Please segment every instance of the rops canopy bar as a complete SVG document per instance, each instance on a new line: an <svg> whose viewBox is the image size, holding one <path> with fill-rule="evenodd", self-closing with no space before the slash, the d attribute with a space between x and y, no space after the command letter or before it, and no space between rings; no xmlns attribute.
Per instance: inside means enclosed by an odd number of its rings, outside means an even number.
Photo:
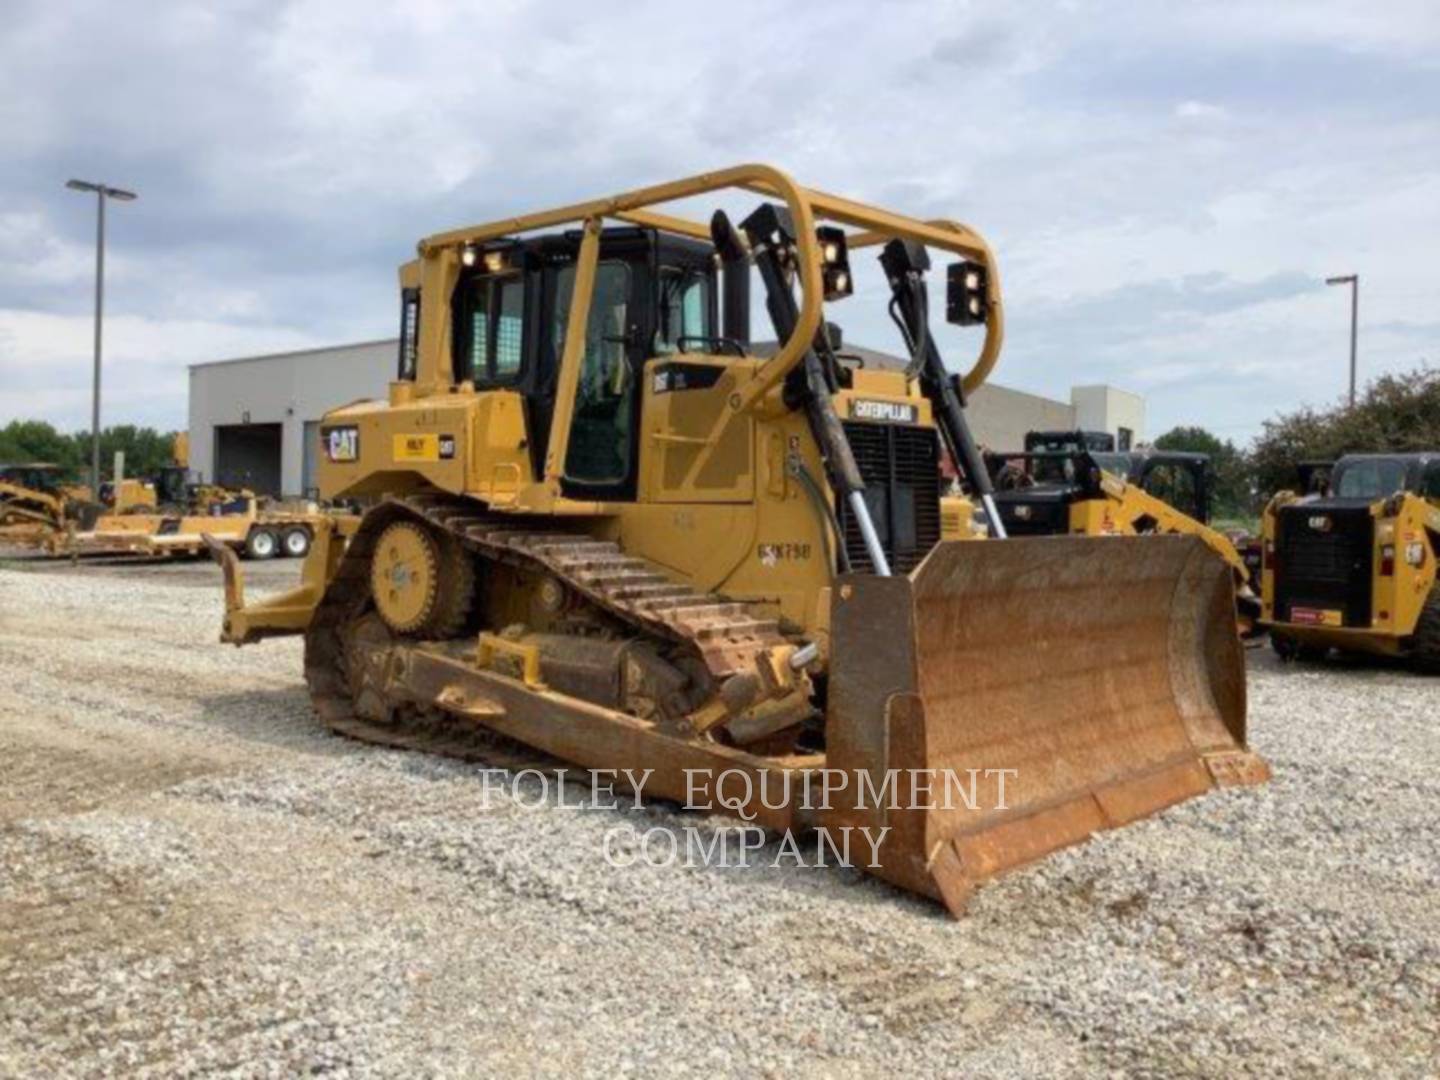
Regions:
<svg viewBox="0 0 1440 1080"><path fill-rule="evenodd" d="M741 408L755 404L799 363L821 324L823 308L821 256L815 237L816 220L830 220L865 230L850 240L851 247L868 246L893 238L912 240L983 264L987 271L987 310L984 341L976 361L962 379L967 395L982 385L996 363L1004 334L997 262L989 246L976 231L953 221L926 222L797 185L785 172L765 164L746 164L556 209L438 233L419 242L421 257L430 258L461 246L593 219L614 218L708 240L708 226L682 218L655 212L649 208L715 191L737 189L775 197L785 203L795 225L801 300L796 327L771 360L762 366L740 396Z"/></svg>

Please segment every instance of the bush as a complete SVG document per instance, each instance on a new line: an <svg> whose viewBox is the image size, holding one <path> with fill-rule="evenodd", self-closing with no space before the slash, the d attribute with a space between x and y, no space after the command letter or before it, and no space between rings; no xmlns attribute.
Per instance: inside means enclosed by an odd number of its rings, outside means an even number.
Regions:
<svg viewBox="0 0 1440 1080"><path fill-rule="evenodd" d="M1265 422L1262 434L1258 436L1250 453L1250 468L1256 489L1263 499L1278 490L1297 487L1296 464L1309 460L1333 460L1347 453L1440 450L1440 372L1424 366L1409 372L1382 376L1369 383L1353 409L1344 404L1321 412L1308 408Z"/></svg>
<svg viewBox="0 0 1440 1080"><path fill-rule="evenodd" d="M15 420L0 429L0 463L12 464L35 463L55 464L72 471L78 468L82 460L74 437L58 432L51 424L41 421L25 421Z"/></svg>

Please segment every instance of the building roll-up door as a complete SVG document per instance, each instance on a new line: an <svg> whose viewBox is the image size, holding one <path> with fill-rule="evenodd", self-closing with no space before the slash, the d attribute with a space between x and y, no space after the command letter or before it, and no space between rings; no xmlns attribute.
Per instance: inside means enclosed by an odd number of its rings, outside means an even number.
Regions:
<svg viewBox="0 0 1440 1080"><path fill-rule="evenodd" d="M281 496L282 424L268 424L228 425L215 427L215 482L230 488L247 488L257 494Z"/></svg>

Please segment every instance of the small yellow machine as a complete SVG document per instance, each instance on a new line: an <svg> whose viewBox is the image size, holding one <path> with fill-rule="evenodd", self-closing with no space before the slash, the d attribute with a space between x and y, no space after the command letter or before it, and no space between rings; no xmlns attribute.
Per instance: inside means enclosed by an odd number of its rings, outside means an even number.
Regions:
<svg viewBox="0 0 1440 1080"><path fill-rule="evenodd" d="M178 432L172 437L172 453L170 462L145 479L126 477L117 485L108 485L109 491L106 500L111 514L127 514L148 513L163 509L174 513L197 507L203 512L209 512L205 501L194 498L195 490L188 467L188 433Z"/></svg>
<svg viewBox="0 0 1440 1080"><path fill-rule="evenodd" d="M1410 658L1419 670L1440 674L1440 587L1437 583L1437 561L1440 557L1440 454L1436 453L1345 455L1332 467L1328 492L1301 497L1289 491L1276 494L1263 515L1262 611L1275 648L1282 656L1312 660L1321 659L1332 649Z"/></svg>
<svg viewBox="0 0 1440 1080"><path fill-rule="evenodd" d="M1251 570L1232 539L1210 526L1211 468L1207 454L1148 449L1132 451L1094 450L1081 446L1079 431L1074 444L1064 449L986 454L986 461L997 488L994 499L1009 536L1073 535L1077 536L1196 535L1230 567L1234 581L1239 629L1246 638L1259 632L1260 600L1251 585ZM1037 440L1027 436L1027 447Z"/></svg>
<svg viewBox="0 0 1440 1080"><path fill-rule="evenodd" d="M139 479L126 477L117 484L109 485L109 509L114 514L132 514L153 511L157 505L157 493L153 484Z"/></svg>
<svg viewBox="0 0 1440 1080"><path fill-rule="evenodd" d="M966 470L984 506L994 501L962 407L999 358L1003 321L996 259L978 232L958 223L920 221L798 185L777 168L748 165L428 238L400 272L402 327L397 374L386 399L340 406L322 419L321 495L370 501L364 514L333 518L318 529L298 590L247 606L235 553L215 545L227 582L225 641L304 633L306 676L317 712L335 731L395 745L478 754L502 735L586 768L649 771L643 792L700 805L724 783L732 809L774 830L870 828L881 841L872 872L959 909L978 880L1222 784L1261 781L1268 770L1245 746L1245 683L1229 567L1195 537L1047 538L970 542L962 504L943 498L942 447ZM910 366L902 371L861 370L843 361L827 310L853 293L851 256L876 251ZM965 377L949 374L928 321L930 252L944 253L947 320L983 331L977 359ZM657 206L711 195L723 203L758 195L761 204L737 225L720 209L704 224ZM758 274L776 349L751 340L751 273Z"/></svg>
<svg viewBox="0 0 1440 1080"><path fill-rule="evenodd" d="M89 489L64 483L65 471L59 466L46 463L0 464L0 541L44 548L53 552L63 545L67 530L75 520L92 520L99 509L89 505Z"/></svg>

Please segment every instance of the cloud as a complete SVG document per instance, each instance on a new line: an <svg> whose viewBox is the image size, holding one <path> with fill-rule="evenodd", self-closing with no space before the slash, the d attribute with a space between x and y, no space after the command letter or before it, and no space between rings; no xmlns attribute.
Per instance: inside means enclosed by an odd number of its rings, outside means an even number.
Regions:
<svg viewBox="0 0 1440 1080"><path fill-rule="evenodd" d="M115 4L11 0L0 54L0 418L40 414L66 427L87 423L94 206L62 187L72 174L135 188L141 198L109 215L107 415L182 423L186 364L259 350L383 337L396 325L395 270L424 234L751 159L776 161L806 182L926 216L957 216L983 229L1000 255L1010 325L999 380L1064 398L1071 384L1106 380L1146 391L1155 421L1251 425L1277 410L1334 396L1332 355L1345 341L1347 310L1317 279L1354 269L1362 275L1362 364L1372 373L1440 354L1429 319L1440 285L1427 239L1440 234L1440 26L1430 3L1397 0L1377 19L1372 5L1323 0L1296 10L1238 4L1118 5L1101 19L1091 4L893 4L884 15L859 2L784 7L745 0L677 15L673 4L639 0L620 23L604 7L572 2L346 4L336 0L238 0L139 13ZM884 311L863 293L834 312L853 342L894 346ZM957 364L974 348L973 335L936 327Z"/></svg>
<svg viewBox="0 0 1440 1080"><path fill-rule="evenodd" d="M1214 120L1223 119L1228 116L1227 110L1220 106L1204 102L1192 100L1187 100L1176 105L1174 112L1177 118L1183 120Z"/></svg>
<svg viewBox="0 0 1440 1080"><path fill-rule="evenodd" d="M199 356L210 358L251 355L327 344L297 330L281 327L251 327L215 320L159 320L120 313L106 321L102 381L102 424L128 422L163 427L177 426L185 414L188 385L185 366ZM5 373L2 418L72 416L66 427L88 427L93 367L93 323L90 317L0 309L0 370Z"/></svg>

